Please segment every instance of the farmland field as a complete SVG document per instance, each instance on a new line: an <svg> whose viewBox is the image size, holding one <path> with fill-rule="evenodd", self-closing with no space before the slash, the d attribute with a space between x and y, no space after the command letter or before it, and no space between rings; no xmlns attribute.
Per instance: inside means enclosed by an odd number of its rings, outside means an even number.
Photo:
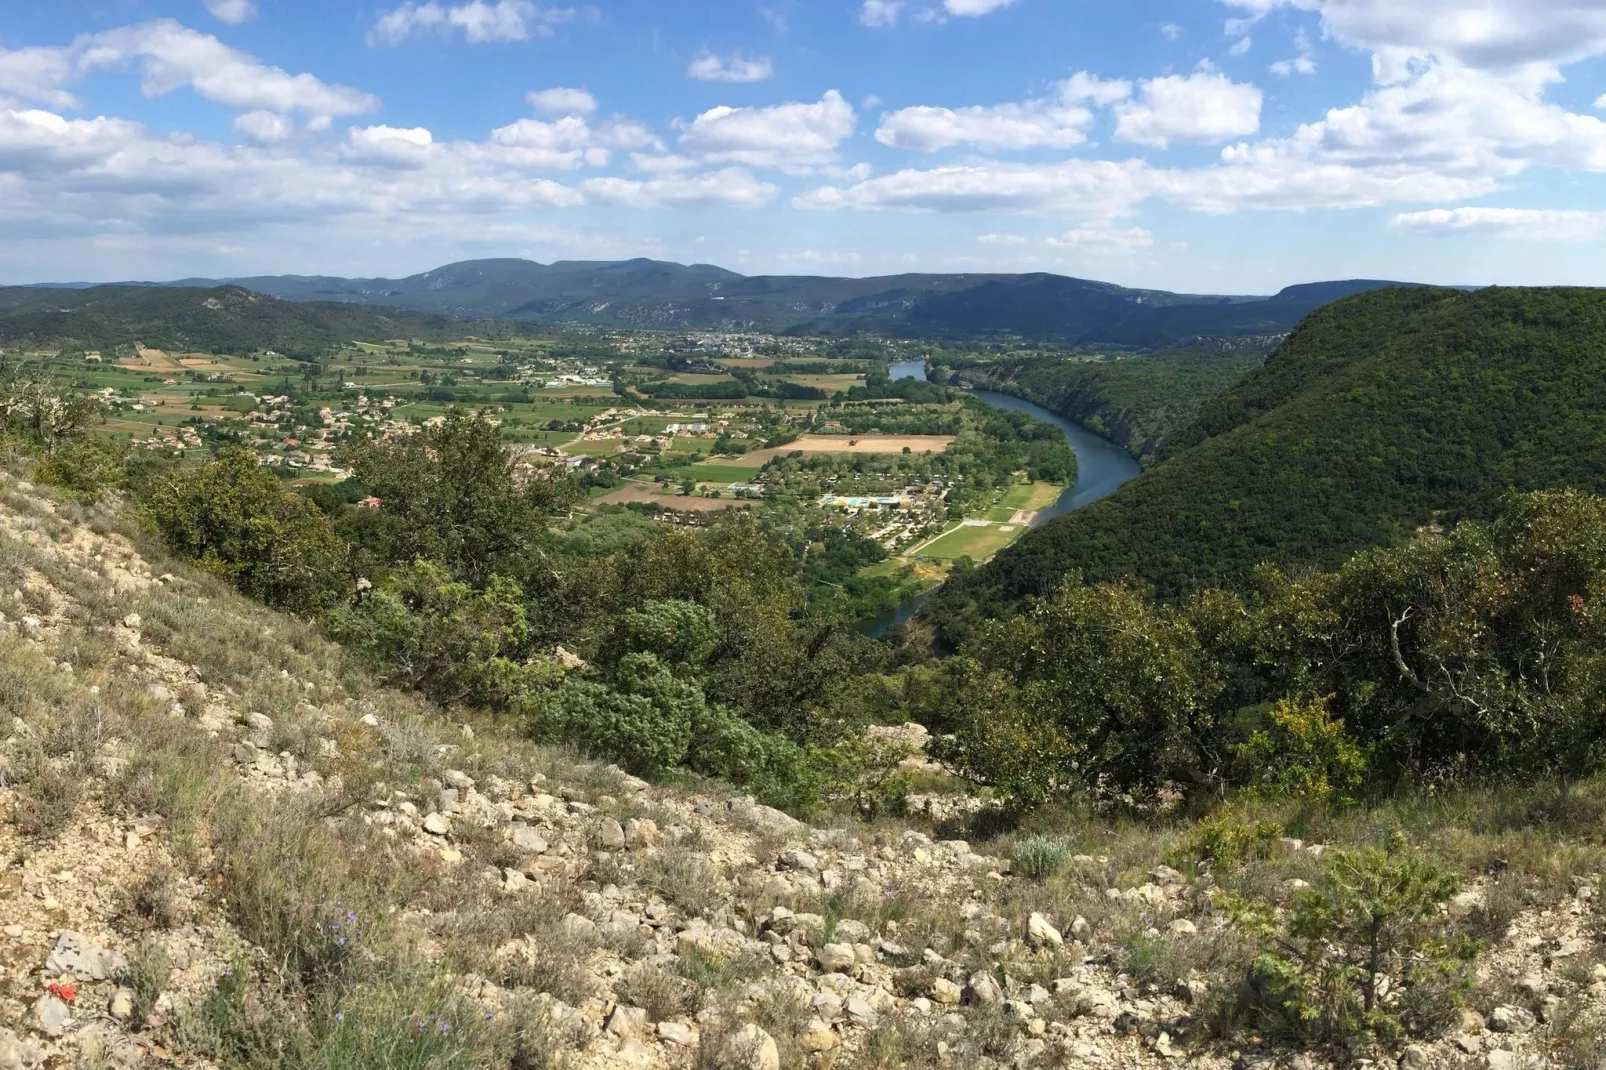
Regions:
<svg viewBox="0 0 1606 1070"><path fill-rule="evenodd" d="M920 551L924 556L950 560L967 556L977 561L989 558L1016 540L1027 529L1017 525L991 524L986 526L970 525L961 526L927 545Z"/></svg>

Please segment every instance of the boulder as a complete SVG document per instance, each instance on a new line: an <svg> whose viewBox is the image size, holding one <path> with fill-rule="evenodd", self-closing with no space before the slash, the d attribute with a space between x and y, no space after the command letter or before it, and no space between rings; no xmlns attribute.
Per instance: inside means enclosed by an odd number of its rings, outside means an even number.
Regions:
<svg viewBox="0 0 1606 1070"><path fill-rule="evenodd" d="M1059 947L1063 945L1064 941L1062 934L1045 916L1039 913L1032 913L1028 921L1027 930L1027 938L1032 945L1039 948L1050 947Z"/></svg>
<svg viewBox="0 0 1606 1070"><path fill-rule="evenodd" d="M715 1065L715 1070L781 1070L779 1050L773 1037L756 1025L748 1024L732 1033L721 1046Z"/></svg>

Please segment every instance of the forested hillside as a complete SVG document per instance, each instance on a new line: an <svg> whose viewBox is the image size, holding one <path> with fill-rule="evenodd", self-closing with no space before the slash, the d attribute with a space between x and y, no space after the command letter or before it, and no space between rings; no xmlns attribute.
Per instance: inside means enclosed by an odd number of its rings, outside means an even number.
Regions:
<svg viewBox="0 0 1606 1070"><path fill-rule="evenodd" d="M1400 541L1422 525L1491 515L1506 492L1557 487L1606 488L1606 292L1578 289L1494 289L1473 293L1436 289L1390 289L1347 298L1311 314L1259 371L1205 407L1193 429L1176 442L1160 464L1104 502L1056 521L1003 553L990 565L951 584L926 612L949 643L963 639L972 621L1052 590L1077 569L1093 581L1135 575L1168 597L1207 585L1240 586L1258 562L1331 567L1361 548Z"/></svg>
<svg viewBox="0 0 1606 1070"><path fill-rule="evenodd" d="M1188 344L1112 359L1091 359L1058 355L981 361L956 367L962 381L1010 392L1074 420L1147 458L1157 454L1174 435L1189 428L1205 405L1263 363L1278 336L1200 338Z"/></svg>
<svg viewBox="0 0 1606 1070"><path fill-rule="evenodd" d="M354 339L375 341L403 337L437 337L466 330L468 326L440 315L404 312L338 303L295 303L282 301L230 285L206 289L123 286L104 286L81 290L18 288L0 289L0 347L68 346L109 351L138 342L146 347L186 351L247 353L268 349L291 355L314 355Z"/></svg>

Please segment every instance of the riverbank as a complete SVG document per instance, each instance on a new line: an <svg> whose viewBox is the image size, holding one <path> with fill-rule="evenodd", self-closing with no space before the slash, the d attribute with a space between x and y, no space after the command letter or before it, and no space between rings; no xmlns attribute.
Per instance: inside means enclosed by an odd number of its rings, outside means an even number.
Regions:
<svg viewBox="0 0 1606 1070"><path fill-rule="evenodd" d="M973 389L969 392L982 402L997 408L1024 412L1061 430L1076 457L1078 464L1077 478L1051 505L1036 512L1027 527L1035 528L1108 496L1142 472L1141 467L1125 449L1066 418L1030 401L994 390ZM939 589L934 587L899 605L897 609L866 622L861 628L867 634L880 637L896 625L906 623ZM891 365L892 378L925 378L925 365L921 361Z"/></svg>

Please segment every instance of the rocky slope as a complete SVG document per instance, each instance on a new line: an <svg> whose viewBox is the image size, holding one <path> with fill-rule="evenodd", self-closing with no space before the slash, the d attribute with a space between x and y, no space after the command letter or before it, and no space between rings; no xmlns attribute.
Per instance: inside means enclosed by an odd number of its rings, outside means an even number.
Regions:
<svg viewBox="0 0 1606 1070"><path fill-rule="evenodd" d="M1211 996L1236 979L1210 972L1236 937L1211 902L1209 877L1161 865L1162 845L1111 836L1108 852L1072 857L1067 878L1048 885L1017 875L991 844L960 839L937 817L816 829L707 784L664 788L525 743L507 726L440 713L370 685L309 628L245 603L210 578L166 560L111 510L79 510L7 475L0 483L0 1038L0 1068L245 1064L237 1025L218 1025L242 974L269 992L295 986L318 1056L283 1057L284 1066L453 1065L742 1068L896 1066L1270 1067L1275 1053L1211 1035ZM1578 1035L1606 1003L1595 882L1580 879L1567 895L1518 911L1481 968L1493 1004L1486 1020L1472 1012L1437 1046L1405 1049L1401 1066L1541 1066L1564 1030ZM418 1015L417 1037L478 1029L478 1054L418 1058L345 1036L396 990L375 985L390 962L439 979L433 1006L474 1009ZM542 1052L512 1058L489 1031L534 1013ZM1120 972L1131 941L1147 941L1175 964L1169 974ZM1322 848L1288 841L1283 872L1311 870ZM259 1036L272 1024L245 999L240 1012ZM1454 909L1485 910L1484 889L1473 889ZM348 1041L367 1056L327 1056ZM307 995L334 992L331 1011Z"/></svg>

